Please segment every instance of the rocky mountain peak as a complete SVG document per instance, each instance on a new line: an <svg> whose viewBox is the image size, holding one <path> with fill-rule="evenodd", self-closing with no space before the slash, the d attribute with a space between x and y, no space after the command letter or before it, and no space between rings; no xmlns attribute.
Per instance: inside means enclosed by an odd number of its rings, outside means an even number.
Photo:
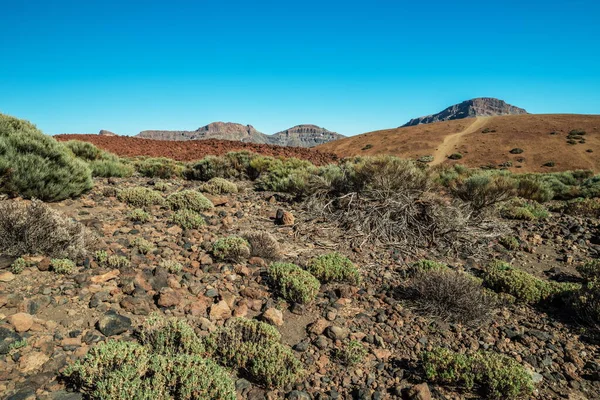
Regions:
<svg viewBox="0 0 600 400"><path fill-rule="evenodd" d="M118 136L118 135L110 131L102 129L102 130L99 131L99 135L102 136Z"/></svg>

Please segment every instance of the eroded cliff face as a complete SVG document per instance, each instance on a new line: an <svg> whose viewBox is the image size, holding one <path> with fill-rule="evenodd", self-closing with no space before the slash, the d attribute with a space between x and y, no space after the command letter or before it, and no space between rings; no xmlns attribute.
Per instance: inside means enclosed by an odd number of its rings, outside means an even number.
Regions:
<svg viewBox="0 0 600 400"><path fill-rule="evenodd" d="M308 147L312 147L345 137L345 136L311 124L305 124L301 125L298 125L270 136L271 144L285 146Z"/></svg>
<svg viewBox="0 0 600 400"><path fill-rule="evenodd" d="M502 100L491 98L484 97L468 100L463 102L449 107L438 113L430 115L412 119L403 126L411 126L432 123L442 121L483 116L511 115L518 114L527 114L526 110L509 104Z"/></svg>

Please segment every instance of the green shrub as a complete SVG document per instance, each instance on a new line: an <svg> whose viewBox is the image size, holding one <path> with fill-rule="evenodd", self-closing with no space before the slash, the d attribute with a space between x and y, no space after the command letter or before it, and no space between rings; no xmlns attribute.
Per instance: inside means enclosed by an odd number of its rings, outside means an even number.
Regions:
<svg viewBox="0 0 600 400"><path fill-rule="evenodd" d="M213 203L200 193L193 190L182 190L168 196L166 200L170 208L175 211L185 209L197 212L205 211L213 208L214 207Z"/></svg>
<svg viewBox="0 0 600 400"><path fill-rule="evenodd" d="M223 178L215 177L200 186L200 190L206 192L213 194L217 194L236 193L238 192L238 188L236 184L229 181Z"/></svg>
<svg viewBox="0 0 600 400"><path fill-rule="evenodd" d="M540 179L530 177L518 179L517 188L517 196L526 199L542 203L550 200L554 197L554 193L548 183Z"/></svg>
<svg viewBox="0 0 600 400"><path fill-rule="evenodd" d="M68 148L75 156L85 161L90 161L99 160L103 158L104 151L100 149L91 143L78 140L69 140L71 141L64 142L64 146Z"/></svg>
<svg viewBox="0 0 600 400"><path fill-rule="evenodd" d="M218 239L213 245L213 255L218 259L222 261L227 261L238 262L250 257L250 250L249 243L244 238L236 236L229 236L229 237Z"/></svg>
<svg viewBox="0 0 600 400"><path fill-rule="evenodd" d="M565 210L566 214L587 217L600 218L600 201L596 199L584 198L578 198L567 202Z"/></svg>
<svg viewBox="0 0 600 400"><path fill-rule="evenodd" d="M155 178L168 179L182 176L184 168L183 164L172 159L162 157L160 158L148 158L136 161L135 164L135 168L140 175L151 178Z"/></svg>
<svg viewBox="0 0 600 400"><path fill-rule="evenodd" d="M192 229L197 229L207 224L203 216L196 212L186 209L182 209L177 211L171 216L170 221L178 225L182 228L187 230Z"/></svg>
<svg viewBox="0 0 600 400"><path fill-rule="evenodd" d="M336 282L348 282L354 284L358 284L360 281L360 273L357 267L346 257L336 252L331 253L319 256L310 260L306 267L309 272L323 283L335 281Z"/></svg>
<svg viewBox="0 0 600 400"><path fill-rule="evenodd" d="M518 199L516 199L501 207L500 213L503 218L519 220L526 220L530 221L548 218L549 214L548 210L540 204L534 202L530 202Z"/></svg>
<svg viewBox="0 0 600 400"><path fill-rule="evenodd" d="M106 178L111 177L128 177L132 176L134 172L134 168L130 165L116 160L97 160L89 162L88 164L92 171L92 175L96 177L102 177Z"/></svg>
<svg viewBox="0 0 600 400"><path fill-rule="evenodd" d="M347 366L353 366L358 364L362 362L368 351L363 345L362 343L356 340L352 340L342 348L338 349L334 352L334 356L343 364Z"/></svg>
<svg viewBox="0 0 600 400"><path fill-rule="evenodd" d="M165 182L162 181L156 182L154 186L154 189L158 191L164 192L168 190L169 186L170 185Z"/></svg>
<svg viewBox="0 0 600 400"><path fill-rule="evenodd" d="M146 207L154 205L160 205L164 203L164 200L162 196L159 192L143 187L134 187L130 188L125 188L118 191L117 196L118 200L126 203L131 205L135 207Z"/></svg>
<svg viewBox="0 0 600 400"><path fill-rule="evenodd" d="M269 276L273 282L276 289L283 298L289 301L302 304L311 302L315 299L320 289L320 283L313 275L294 264L277 262L270 265L268 269Z"/></svg>
<svg viewBox="0 0 600 400"><path fill-rule="evenodd" d="M447 157L452 160L459 160L463 158L462 154L460 153L455 153L451 154L451 155Z"/></svg>
<svg viewBox="0 0 600 400"><path fill-rule="evenodd" d="M186 400L236 400L235 383L225 370L213 362L195 355L182 354L170 356L151 353L149 349L136 343L110 341L92 348L82 360L77 361L66 369L63 375L71 385L91 399L106 400L137 399L148 400L152 399L161 400L177 399Z"/></svg>
<svg viewBox="0 0 600 400"><path fill-rule="evenodd" d="M465 355L442 348L437 348L422 354L423 365L427 379L438 383L461 387L471 391L475 385L486 398L500 399L514 399L530 395L533 390L533 382L531 376L526 369L510 357L492 352L479 352L469 355Z"/></svg>
<svg viewBox="0 0 600 400"><path fill-rule="evenodd" d="M107 264L108 262L108 257L109 259L108 253L104 250L99 250L94 253L94 257L98 264L102 266Z"/></svg>
<svg viewBox="0 0 600 400"><path fill-rule="evenodd" d="M434 161L434 156L430 155L426 155L418 158L417 161L423 163L429 163Z"/></svg>
<svg viewBox="0 0 600 400"><path fill-rule="evenodd" d="M51 259L50 265L55 273L69 275L76 271L75 270L76 266L74 262L68 259Z"/></svg>
<svg viewBox="0 0 600 400"><path fill-rule="evenodd" d="M32 124L0 113L0 192L13 196L17 195L26 198L34 198L45 201L58 201L68 198L78 196L92 188L93 184L90 170L84 162L78 159L63 145L51 137L43 134Z"/></svg>
<svg viewBox="0 0 600 400"><path fill-rule="evenodd" d="M507 249L510 250L518 250L520 246L519 243L518 239L513 236L504 236L499 239L499 243Z"/></svg>
<svg viewBox="0 0 600 400"><path fill-rule="evenodd" d="M596 280L596 279L600 280L600 260L594 259L576 267L576 270L580 273L584 280L589 281Z"/></svg>
<svg viewBox="0 0 600 400"><path fill-rule="evenodd" d="M482 172L465 178L457 178L450 187L450 189L453 195L471 204L475 210L479 210L510 199L515 196L515 190L516 182L507 175L495 174Z"/></svg>
<svg viewBox="0 0 600 400"><path fill-rule="evenodd" d="M440 271L445 270L449 267L446 264L431 260L424 259L412 263L409 267L409 270L411 274L433 271Z"/></svg>
<svg viewBox="0 0 600 400"><path fill-rule="evenodd" d="M128 258L124 256L112 255L107 258L107 264L110 268L117 269L128 268L131 264Z"/></svg>
<svg viewBox="0 0 600 400"><path fill-rule="evenodd" d="M291 158L283 160L276 159L267 164L266 171L261 173L255 184L257 190L271 191L288 193L296 195L302 195L308 182L309 178L317 172L317 168L308 161ZM251 164L256 163L254 159Z"/></svg>
<svg viewBox="0 0 600 400"><path fill-rule="evenodd" d="M579 287L574 284L553 282L540 279L507 263L497 260L490 263L487 268L484 275L484 284L495 291L501 293L506 293L512 295L519 301L531 304L534 304Z"/></svg>
<svg viewBox="0 0 600 400"><path fill-rule="evenodd" d="M185 179L194 180L207 181L216 177L225 178L235 178L245 174L241 171L236 170L236 166L240 168L244 168L245 162L241 160L243 157L232 156L228 157L219 157L210 155L188 166L184 172Z"/></svg>
<svg viewBox="0 0 600 400"><path fill-rule="evenodd" d="M251 380L268 388L283 387L297 381L303 373L301 363L297 360L289 347L280 343L281 337L278 331L272 326L258 321L241 318L230 318L225 325L209 335L205 342L206 348L211 357L223 365L245 371Z"/></svg>
<svg viewBox="0 0 600 400"><path fill-rule="evenodd" d="M275 259L279 257L280 253L280 247L275 237L268 232L264 231L257 231L255 232L247 232L243 234L244 239L246 239L250 247L252 256L268 259Z"/></svg>
<svg viewBox="0 0 600 400"><path fill-rule="evenodd" d="M10 267L10 271L14 274L19 274L23 272L28 266L28 263L22 258L18 258L12 263Z"/></svg>
<svg viewBox="0 0 600 400"><path fill-rule="evenodd" d="M183 265L180 263L173 260L163 260L160 264L161 267L165 269L171 273L175 273L179 272L183 269Z"/></svg>
<svg viewBox="0 0 600 400"><path fill-rule="evenodd" d="M147 254L155 249L155 247L153 243L143 238L139 237L137 237L131 242L131 246L135 248L142 254Z"/></svg>
<svg viewBox="0 0 600 400"><path fill-rule="evenodd" d="M151 217L151 215L147 212L142 209L138 208L137 208L128 213L128 217L131 221L144 223L150 221Z"/></svg>
<svg viewBox="0 0 600 400"><path fill-rule="evenodd" d="M18 257L25 255L41 255L58 258L64 258L79 259L84 257L92 237L82 224L61 214L40 201L28 202L12 200L8 201L0 201L0 250L3 254Z"/></svg>
<svg viewBox="0 0 600 400"><path fill-rule="evenodd" d="M146 345L155 353L167 356L174 356L180 354L200 355L205 353L205 348L203 343L189 324L182 320L177 318L165 318L158 314L154 314L145 320L140 332L140 339L141 343Z"/></svg>
<svg viewBox="0 0 600 400"><path fill-rule="evenodd" d="M134 168L130 165L124 162L118 156L98 148L91 143L75 140L64 142L65 146L71 150L76 157L88 163L89 168L92 170L92 175L98 177L128 177L133 174Z"/></svg>

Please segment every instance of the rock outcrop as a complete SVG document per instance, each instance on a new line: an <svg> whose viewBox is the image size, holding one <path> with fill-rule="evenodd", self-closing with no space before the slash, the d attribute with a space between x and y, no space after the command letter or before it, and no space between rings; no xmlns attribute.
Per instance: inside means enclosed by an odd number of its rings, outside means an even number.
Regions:
<svg viewBox="0 0 600 400"><path fill-rule="evenodd" d="M519 114L528 114L526 110L509 104L502 100L491 98L483 97L469 100L463 102L449 107L439 113L412 119L403 126L411 126L431 123L443 121L484 116L512 115Z"/></svg>
<svg viewBox="0 0 600 400"><path fill-rule="evenodd" d="M99 135L104 136L118 136L118 135L110 131L104 129L99 131Z"/></svg>
<svg viewBox="0 0 600 400"><path fill-rule="evenodd" d="M274 134L270 138L272 144L284 146L308 147L312 147L342 138L345 136L311 124L302 124Z"/></svg>

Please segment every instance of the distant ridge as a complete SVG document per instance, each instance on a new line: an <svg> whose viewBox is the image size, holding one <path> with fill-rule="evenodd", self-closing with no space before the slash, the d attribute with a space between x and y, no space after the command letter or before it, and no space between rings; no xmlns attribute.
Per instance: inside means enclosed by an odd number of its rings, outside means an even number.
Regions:
<svg viewBox="0 0 600 400"><path fill-rule="evenodd" d="M472 118L482 116L495 116L508 115L529 114L526 110L509 104L502 100L494 98L484 97L467 100L451 106L438 113L430 115L412 119L402 126L411 126L467 118Z"/></svg>
<svg viewBox="0 0 600 400"><path fill-rule="evenodd" d="M256 130L252 125L243 125L238 123L226 122L213 122L194 131L178 131L156 130L148 130L140 132L136 137L149 139L178 141L216 139L224 140L239 141L247 143L268 144L272 144L282 146L305 147L312 147L345 137L342 135L314 125L308 124L298 125L283 131L270 135L265 134Z"/></svg>

